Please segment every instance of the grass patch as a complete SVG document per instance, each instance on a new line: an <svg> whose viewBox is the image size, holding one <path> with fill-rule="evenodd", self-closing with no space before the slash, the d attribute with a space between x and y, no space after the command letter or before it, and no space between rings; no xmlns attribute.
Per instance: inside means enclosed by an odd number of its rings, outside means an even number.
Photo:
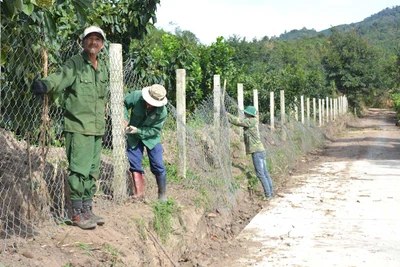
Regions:
<svg viewBox="0 0 400 267"><path fill-rule="evenodd" d="M138 229L140 236L142 240L147 240L148 236L147 237L146 227L146 223L144 219L143 218L135 217L133 219Z"/></svg>
<svg viewBox="0 0 400 267"><path fill-rule="evenodd" d="M153 225L155 230L163 243L165 244L173 230L172 226L173 222L173 217L177 215L181 210L181 209L175 202L174 198L170 198L164 202L155 202L153 207L154 217L154 223Z"/></svg>
<svg viewBox="0 0 400 267"><path fill-rule="evenodd" d="M83 250L85 254L86 254L92 257L92 258L94 257L91 251L92 250L94 249L88 244L80 242L76 242L75 245L75 247L77 247Z"/></svg>
<svg viewBox="0 0 400 267"><path fill-rule="evenodd" d="M106 251L110 254L111 254L111 258L109 262L110 265L108 266L116 266L119 260L119 250L110 246L109 244L105 244L104 247Z"/></svg>

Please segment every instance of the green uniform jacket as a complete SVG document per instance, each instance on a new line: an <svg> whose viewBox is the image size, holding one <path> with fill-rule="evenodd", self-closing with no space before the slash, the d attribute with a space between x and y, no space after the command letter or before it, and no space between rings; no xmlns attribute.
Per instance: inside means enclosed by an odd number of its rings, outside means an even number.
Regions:
<svg viewBox="0 0 400 267"><path fill-rule="evenodd" d="M65 102L64 125L64 131L86 135L103 135L105 130L105 108L108 80L108 74L105 62L98 58L98 68L95 70L86 54L83 52L68 59L62 67L56 72L41 80L47 85L48 92L61 92L65 90Z"/></svg>
<svg viewBox="0 0 400 267"><path fill-rule="evenodd" d="M139 140L142 140L143 144L150 149L153 149L156 144L160 143L160 133L162 129L164 123L167 116L167 110L165 106L160 107L156 107L150 111L146 110L146 103L142 96L141 90L137 90L130 93L125 97L124 104L124 113L126 122L129 118L129 125L137 127L138 131L136 134L128 134L128 143L133 149L138 144ZM129 114L129 109L130 111L130 117Z"/></svg>
<svg viewBox="0 0 400 267"><path fill-rule="evenodd" d="M244 131L244 140L245 144L246 154L251 154L255 152L265 150L260 138L260 135L258 127L258 122L257 118L243 118L243 119L232 115L232 114L227 113L228 118L229 122L237 126L243 127Z"/></svg>

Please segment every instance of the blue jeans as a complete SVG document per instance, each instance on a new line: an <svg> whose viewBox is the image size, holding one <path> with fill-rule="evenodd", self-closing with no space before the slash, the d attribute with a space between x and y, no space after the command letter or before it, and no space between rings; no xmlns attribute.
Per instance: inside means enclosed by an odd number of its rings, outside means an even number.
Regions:
<svg viewBox="0 0 400 267"><path fill-rule="evenodd" d="M267 198L272 197L273 193L273 189L272 180L269 173L267 169L266 160L266 154L265 150L261 150L263 151L259 151L252 153L252 157L253 163L256 173L256 174L262 185L264 190L265 195Z"/></svg>
<svg viewBox="0 0 400 267"><path fill-rule="evenodd" d="M159 143L151 150L146 147L146 148L150 163L150 169L153 174L157 176L166 174L166 169L163 163L163 149L161 143ZM140 141L135 148L131 148L129 144L127 144L127 154L130 166L130 172L139 172L143 174L144 172L142 165L143 153L145 147L142 141Z"/></svg>

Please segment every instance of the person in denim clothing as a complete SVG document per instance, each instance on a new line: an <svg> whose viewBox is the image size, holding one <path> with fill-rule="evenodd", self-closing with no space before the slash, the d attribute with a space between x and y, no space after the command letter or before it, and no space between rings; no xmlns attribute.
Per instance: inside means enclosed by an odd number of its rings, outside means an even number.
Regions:
<svg viewBox="0 0 400 267"><path fill-rule="evenodd" d="M102 217L95 215L92 210L93 198L97 188L96 183L100 175L100 165L102 145L102 137L105 131L105 110L109 79L106 62L97 56L104 47L105 37L103 30L96 26L90 26L84 30L82 44L84 48L82 52L69 58L57 71L42 79L37 79L32 83L31 92L35 95L43 95L49 93L61 93L65 94L64 119L64 134L66 142L66 152L69 164L68 168L69 172L68 182L73 214L72 219L73 224L83 229L93 229L98 225L102 225L106 222Z"/></svg>
<svg viewBox="0 0 400 267"><path fill-rule="evenodd" d="M246 154L251 154L253 163L256 173L256 174L262 185L264 190L265 198L267 200L271 199L273 195L273 187L272 180L268 171L266 161L266 152L261 140L258 125L258 121L256 117L256 110L254 106L247 106L245 110L243 110L245 117L244 119L234 116L227 112L228 119L231 124L238 126L243 127L244 131L244 138Z"/></svg>
<svg viewBox="0 0 400 267"><path fill-rule="evenodd" d="M160 135L167 116L167 110L166 105L168 101L166 95L166 89L161 84L154 84L139 90L135 90L126 95L124 102L124 109L125 123L127 138L127 155L129 162L129 170L131 175L135 193L132 197L133 199L140 200L144 198L144 180L142 174L144 174L142 163L144 153L144 149L146 149L150 164L150 170L155 176L158 188L158 199L163 202L167 201L166 194L166 168L163 162L163 148L160 139Z"/></svg>

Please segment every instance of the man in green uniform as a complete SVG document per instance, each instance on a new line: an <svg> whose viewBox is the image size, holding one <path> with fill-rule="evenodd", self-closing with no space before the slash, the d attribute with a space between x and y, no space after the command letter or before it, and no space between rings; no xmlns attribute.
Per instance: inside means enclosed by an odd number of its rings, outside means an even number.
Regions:
<svg viewBox="0 0 400 267"><path fill-rule="evenodd" d="M251 154L253 163L257 176L261 183L263 187L265 196L265 200L271 199L273 195L273 189L272 180L268 171L266 163L266 152L264 147L261 141L260 135L258 127L258 120L256 117L256 110L254 106L249 106L243 111L246 118L240 118L228 113L227 114L229 122L237 126L243 127L244 131L243 130L246 154Z"/></svg>
<svg viewBox="0 0 400 267"><path fill-rule="evenodd" d="M73 224L83 229L92 229L105 223L104 218L94 215L92 209L92 201L96 188L96 181L100 175L100 160L102 145L102 137L105 131L105 109L108 80L108 74L105 62L97 56L104 47L105 35L100 27L90 26L84 30L82 43L84 50L66 61L64 65L56 72L43 79L33 81L31 92L36 95L42 95L48 93L64 93L66 98L65 102L64 123L64 133L66 140L66 152L69 164L69 191L72 203L73 215Z"/></svg>
<svg viewBox="0 0 400 267"><path fill-rule="evenodd" d="M143 153L145 146L149 159L151 172L155 175L158 188L158 199L161 201L166 201L166 169L163 163L163 149L160 140L160 134L167 116L167 110L165 106L167 103L166 90L162 85L154 84L152 86L146 87L141 90L137 90L130 93L125 97L124 106L126 133L128 134L127 155L130 165L129 169L131 173L135 190L134 199L139 199L143 197L144 193L144 183L142 175L144 172L142 166Z"/></svg>

